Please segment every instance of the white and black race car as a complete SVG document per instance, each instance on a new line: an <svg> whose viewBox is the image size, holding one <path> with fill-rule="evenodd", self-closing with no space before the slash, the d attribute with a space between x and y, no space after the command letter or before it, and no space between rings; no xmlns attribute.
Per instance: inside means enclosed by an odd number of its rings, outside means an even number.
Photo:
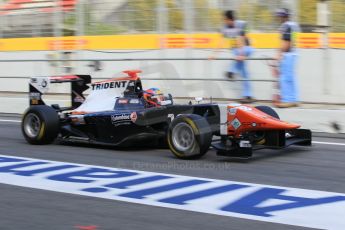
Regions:
<svg viewBox="0 0 345 230"><path fill-rule="evenodd" d="M22 133L29 144L49 144L56 140L86 142L95 144L133 147L144 145L168 147L175 156L182 159L195 159L204 155L209 149L211 145L217 150L217 154L225 156L248 158L252 155L253 150L264 148L283 148L290 145L311 145L311 130L299 129L300 125L281 121L277 113L269 107L265 106L252 107L238 104L218 104L214 103L178 105L174 103L171 95L165 96L158 89L143 90L141 80L137 75L138 71L125 71L126 76L105 81L92 83L89 75L79 75L42 78L30 78L30 106L24 114L22 121ZM61 108L58 104L46 105L42 98L50 83L71 83L71 107ZM83 92L90 88L91 84L90 94L85 98Z"/></svg>

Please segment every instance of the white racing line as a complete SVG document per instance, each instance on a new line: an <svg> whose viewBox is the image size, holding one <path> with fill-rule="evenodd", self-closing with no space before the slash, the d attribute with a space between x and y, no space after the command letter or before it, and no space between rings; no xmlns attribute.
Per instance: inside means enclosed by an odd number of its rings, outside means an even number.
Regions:
<svg viewBox="0 0 345 230"><path fill-rule="evenodd" d="M12 120L0 119L0 122L4 122L15 123L19 123L22 121L20 120Z"/></svg>
<svg viewBox="0 0 345 230"><path fill-rule="evenodd" d="M345 146L345 143L328 142L315 141L311 142L314 144L325 145L343 146ZM0 119L0 122L18 123L22 122L20 121L22 120L14 120Z"/></svg>
<svg viewBox="0 0 345 230"><path fill-rule="evenodd" d="M341 146L345 146L345 143L341 143L331 142L324 142L316 141L312 141L313 144L328 145Z"/></svg>

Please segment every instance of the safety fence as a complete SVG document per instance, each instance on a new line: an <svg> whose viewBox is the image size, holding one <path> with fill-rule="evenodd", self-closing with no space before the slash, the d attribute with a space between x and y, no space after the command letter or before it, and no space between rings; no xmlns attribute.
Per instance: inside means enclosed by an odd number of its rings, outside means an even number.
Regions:
<svg viewBox="0 0 345 230"><path fill-rule="evenodd" d="M240 86L241 82L251 82L259 85L266 84L267 88L271 88L276 79L267 75L245 79L239 76L232 79L225 77L223 73L215 73L218 68L217 63L227 63L236 59L232 58L215 58L211 60L207 58L167 58L138 57L134 58L80 58L71 59L66 62L66 59L54 59L48 62L46 59L14 59L0 60L0 66L13 66L19 69L25 69L25 71L17 72L20 76L0 74L0 93L6 96L8 92L12 95L16 94L21 95L28 90L27 85L30 77L40 77L81 74L91 74L93 82L95 82L125 75L122 71L129 69L140 69L144 71L140 75L145 87L158 87L162 89L166 92L170 92L178 98L188 98L196 96L209 97L221 99L233 99L240 98ZM67 85L52 85L48 95L65 95L70 93ZM259 58L248 58L247 62L266 62L274 60L268 57L261 57ZM230 88L235 87L231 95L225 93L227 84ZM192 68L199 66L201 62L204 67L204 71L200 70L202 68ZM207 89L209 87L214 88L214 93ZM269 70L269 66L263 66L262 68ZM115 68L119 72L114 72Z"/></svg>
<svg viewBox="0 0 345 230"><path fill-rule="evenodd" d="M301 24L304 32L310 32L318 29L318 3L327 1L327 30L331 32L345 32L344 22L345 18L345 0L320 1L316 0L200 0L115 0L47 0L43 1L27 0L4 0L0 6L0 37L37 37L83 35L97 35L169 33L218 32L223 23L222 16L224 10L235 10L239 19L247 21L249 30L253 32L276 32L280 24L275 18L274 13L277 8L285 7L291 10L293 20Z"/></svg>
<svg viewBox="0 0 345 230"><path fill-rule="evenodd" d="M16 0L6 0L0 6L0 21L2 25L0 31L1 37L35 37L81 35L106 35L123 34L146 33L180 33L201 31L204 32L217 32L221 26L222 22L222 13L224 9L231 9L237 11L238 18L248 21L251 29L257 31L275 31L278 26L274 19L274 12L276 8L283 6L291 8L296 13L297 3L294 1L284 5L284 0L267 0L263 1L243 0L150 0L85 0L81 1L51 0L40 1L28 0L14 1Z"/></svg>

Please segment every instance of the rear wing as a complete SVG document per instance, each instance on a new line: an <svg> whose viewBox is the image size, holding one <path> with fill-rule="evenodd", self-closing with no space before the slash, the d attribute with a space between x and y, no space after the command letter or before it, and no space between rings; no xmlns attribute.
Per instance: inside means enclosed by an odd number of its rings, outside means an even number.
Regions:
<svg viewBox="0 0 345 230"><path fill-rule="evenodd" d="M80 106L84 102L85 98L83 92L89 88L88 84L92 83L91 82L91 75L71 75L67 76L47 77L34 77L30 78L29 89L29 100L30 106L35 105L46 105L42 98L42 95L48 92L50 84L61 83L70 83L71 106L72 107L68 109L74 109Z"/></svg>

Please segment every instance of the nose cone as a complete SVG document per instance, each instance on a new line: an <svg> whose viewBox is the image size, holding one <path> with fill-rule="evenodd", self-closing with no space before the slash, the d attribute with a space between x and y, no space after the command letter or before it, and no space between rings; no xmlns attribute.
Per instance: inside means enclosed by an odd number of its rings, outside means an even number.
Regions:
<svg viewBox="0 0 345 230"><path fill-rule="evenodd" d="M282 121L269 115L255 108L247 106L240 106L236 107L228 108L228 133L233 133L238 135L242 133L250 131L269 130L287 130L298 129L301 125Z"/></svg>
<svg viewBox="0 0 345 230"><path fill-rule="evenodd" d="M252 112L248 114L254 122L257 122L262 125L261 126L260 128L265 129L282 130L295 129L300 128L300 125L283 121L269 115L257 109L253 108Z"/></svg>
<svg viewBox="0 0 345 230"><path fill-rule="evenodd" d="M228 134L232 134L239 135L246 132L265 130L287 130L298 129L301 125L291 123L284 121L282 121L263 112L253 107L245 105L228 105L227 111L228 111L227 121L227 126Z"/></svg>
<svg viewBox="0 0 345 230"><path fill-rule="evenodd" d="M262 122L262 128L267 129L285 130L294 129L300 128L300 125L292 123L290 123L273 118L269 116L268 118L262 118L258 120L261 122Z"/></svg>

